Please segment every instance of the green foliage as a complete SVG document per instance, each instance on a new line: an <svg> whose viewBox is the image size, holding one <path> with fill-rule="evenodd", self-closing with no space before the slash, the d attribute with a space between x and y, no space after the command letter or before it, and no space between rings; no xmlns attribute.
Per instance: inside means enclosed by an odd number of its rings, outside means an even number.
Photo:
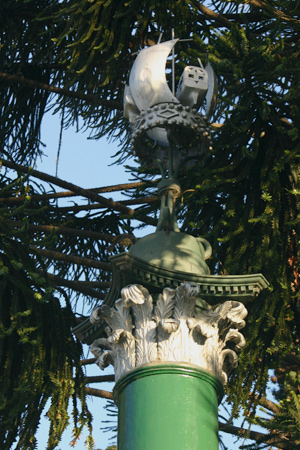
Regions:
<svg viewBox="0 0 300 450"><path fill-rule="evenodd" d="M300 399L299 388L300 376L299 372L291 371L286 373L284 380L284 386L281 390L280 394L284 396L280 403L275 405L275 410L271 413L269 409L261 408L260 414L250 420L253 424L257 425L266 430L265 434L253 444L240 446L244 449L257 450L265 448L270 444L287 449L294 449L296 450L300 448Z"/></svg>
<svg viewBox="0 0 300 450"><path fill-rule="evenodd" d="M44 222L47 215L45 204L30 204L30 195L34 195L33 186L28 185L27 176L10 180L5 174L1 179L0 196L2 200L0 227L0 289L1 293L0 312L0 438L3 448L9 449L18 436L17 449L36 449L36 442L34 436L47 401L51 398L51 404L47 416L51 423L48 446L49 450L56 447L70 419L67 411L70 400L73 401L73 419L76 424L75 441L84 425L91 429L91 417L86 405L84 376L80 363L83 348L71 332L72 327L77 323L67 295L64 299L65 307L54 293L54 288L48 285L44 261L32 257L31 245L43 242L53 246L53 237L31 236L28 232L27 221ZM20 207L10 203L6 204L3 200L26 194L25 202ZM19 230L14 229L12 221L20 218L24 226Z"/></svg>
<svg viewBox="0 0 300 450"><path fill-rule="evenodd" d="M18 432L18 443L16 448L36 448L34 434L39 423L40 417L48 398L52 397L52 404L48 413L49 418L52 422L48 449L54 448L67 422L66 411L69 400L75 392L80 393L84 387L82 371L79 366L79 359L82 351L81 346L74 338L70 331L72 324L69 305L63 308L42 277L33 278L35 267L25 253L26 246L6 237L4 244L5 250L1 255L1 324L0 347L1 369L0 415L1 419L0 434L3 448L10 448ZM85 402L82 406L84 416L88 417L89 414ZM79 372L73 382L73 368ZM61 411L63 418L57 418ZM11 258L17 258L18 264ZM52 418L55 410L56 417Z"/></svg>

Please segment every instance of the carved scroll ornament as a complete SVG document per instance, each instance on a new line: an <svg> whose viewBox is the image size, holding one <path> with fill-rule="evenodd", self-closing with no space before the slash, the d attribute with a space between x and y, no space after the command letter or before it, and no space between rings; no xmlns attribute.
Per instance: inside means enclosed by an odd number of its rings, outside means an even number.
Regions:
<svg viewBox="0 0 300 450"><path fill-rule="evenodd" d="M131 285L122 289L120 299L115 302L115 307L102 306L93 311L91 318L92 324L104 319L108 325L106 329L108 337L95 340L91 346L91 350L97 359L96 363L103 369L110 364L114 365L116 381L128 371L143 364L157 361L172 362L187 362L198 366L214 374L222 383L226 385L229 370L237 366L237 354L245 344L245 340L239 330L245 326L246 308L242 303L235 301L227 301L211 309L203 309L196 305L199 289L196 284L186 283L174 290L166 287L155 303L147 289L140 285Z"/></svg>

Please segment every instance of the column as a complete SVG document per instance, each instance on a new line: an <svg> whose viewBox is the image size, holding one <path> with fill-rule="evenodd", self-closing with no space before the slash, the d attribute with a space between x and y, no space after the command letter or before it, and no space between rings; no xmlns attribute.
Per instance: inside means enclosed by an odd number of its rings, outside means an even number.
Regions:
<svg viewBox="0 0 300 450"><path fill-rule="evenodd" d="M90 348L97 359L97 363L102 369L111 363L114 367L116 380L114 395L118 408L118 450L218 450L218 428L217 409L223 395L223 387L227 380L228 372L237 365L237 353L246 344L239 330L245 325L246 309L242 303L235 301L226 301L215 307L210 306L200 298L198 284L186 283L175 289L166 288L154 299L145 287L138 285L131 285L122 289L120 298L112 308L104 305L93 312L92 321L105 320L108 326L106 330L108 337L96 339Z"/></svg>

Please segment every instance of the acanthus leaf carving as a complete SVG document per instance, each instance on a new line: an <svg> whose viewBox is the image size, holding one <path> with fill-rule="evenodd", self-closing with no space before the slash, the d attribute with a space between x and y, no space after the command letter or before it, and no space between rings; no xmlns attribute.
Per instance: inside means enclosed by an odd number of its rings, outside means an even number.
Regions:
<svg viewBox="0 0 300 450"><path fill-rule="evenodd" d="M146 288L145 288L141 285L129 285L127 286L121 290L121 296L122 298L120 299L124 305L125 308L128 308L133 305L144 304L145 298L149 293Z"/></svg>
<svg viewBox="0 0 300 450"><path fill-rule="evenodd" d="M154 361L174 361L191 363L211 372L225 384L227 380L227 372L237 365L237 352L241 350L245 344L244 338L239 331L245 324L244 319L247 315L247 311L243 304L235 301L226 301L213 308L201 309L195 305L200 287L191 283L185 283L175 290L167 288L159 295L154 306L152 297L147 289L140 285L132 285L122 289L120 299L116 301L115 307L111 308L104 306L97 309L97 316L101 316L109 326L107 339L98 339L92 345L91 350L97 358L98 366L103 367L110 363L114 364L116 380L132 368Z"/></svg>
<svg viewBox="0 0 300 450"><path fill-rule="evenodd" d="M193 316L195 307L196 301L195 289L192 288L190 283L184 283L176 289L175 293L175 297L174 318L179 319L183 319L185 320Z"/></svg>
<svg viewBox="0 0 300 450"><path fill-rule="evenodd" d="M154 319L157 325L157 356L158 360L165 360L172 361L172 351L173 347L172 343L173 339L169 336L179 328L179 322L172 317L173 312L174 308L175 296L175 291L171 289L167 288L164 289L162 294L159 294L154 310Z"/></svg>
<svg viewBox="0 0 300 450"><path fill-rule="evenodd" d="M171 318L173 311L175 298L175 294L174 290L169 288L164 288L163 293L158 295L158 298L156 304L154 308L154 317L158 324L158 321Z"/></svg>
<svg viewBox="0 0 300 450"><path fill-rule="evenodd" d="M228 309L227 316L230 321L231 321L232 325L238 329L240 329L244 328L245 324L245 320L244 320L247 315L247 310L243 304L239 302L235 301L231 301L230 304L229 311Z"/></svg>
<svg viewBox="0 0 300 450"><path fill-rule="evenodd" d="M152 319L153 307L153 300L147 289L143 288L140 291L140 297L137 303L133 303L131 308L133 313L135 328L136 357L136 364L137 366L157 360L156 330L156 322ZM144 301L140 301L142 297Z"/></svg>

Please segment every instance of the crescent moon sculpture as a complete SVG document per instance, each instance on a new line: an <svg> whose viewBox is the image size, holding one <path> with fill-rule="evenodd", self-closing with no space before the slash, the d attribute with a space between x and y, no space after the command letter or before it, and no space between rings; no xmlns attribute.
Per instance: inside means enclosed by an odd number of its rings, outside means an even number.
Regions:
<svg viewBox="0 0 300 450"><path fill-rule="evenodd" d="M129 81L129 85L132 97L137 107L140 111L145 110L154 105L164 102L180 103L172 93L167 83L165 72L167 59L169 54L179 39L172 40L149 47L141 51L136 58L130 73Z"/></svg>

